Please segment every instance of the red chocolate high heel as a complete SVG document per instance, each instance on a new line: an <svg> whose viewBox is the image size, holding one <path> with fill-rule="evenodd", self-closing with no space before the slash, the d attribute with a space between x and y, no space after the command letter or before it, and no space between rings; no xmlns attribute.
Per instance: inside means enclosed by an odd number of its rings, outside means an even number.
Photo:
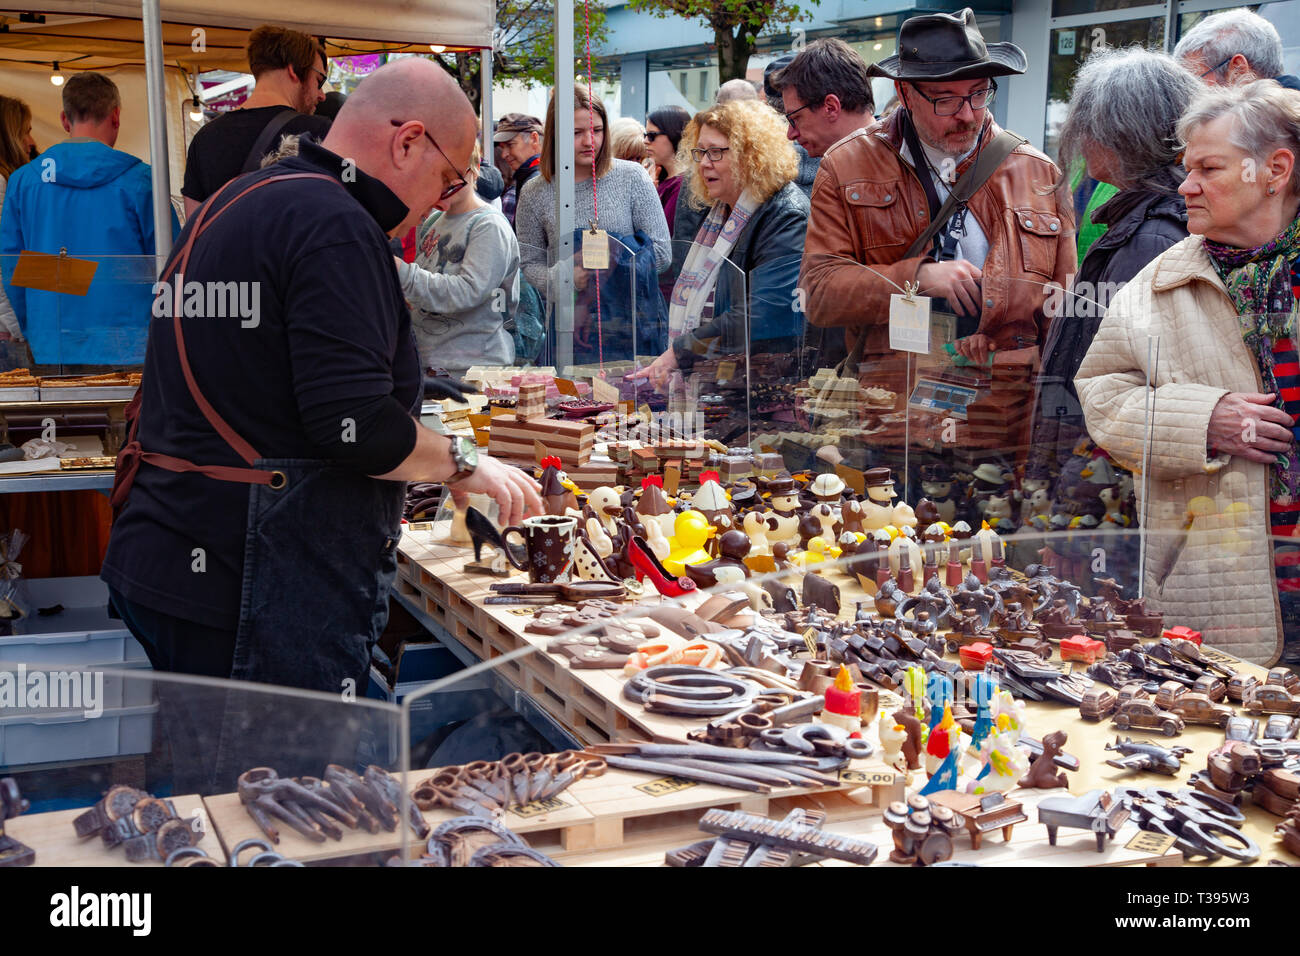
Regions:
<svg viewBox="0 0 1300 956"><path fill-rule="evenodd" d="M632 566L651 580L659 594L666 597L679 597L697 590L696 583L687 577L674 577L665 569L644 538L638 535L634 535L628 540L627 557Z"/></svg>

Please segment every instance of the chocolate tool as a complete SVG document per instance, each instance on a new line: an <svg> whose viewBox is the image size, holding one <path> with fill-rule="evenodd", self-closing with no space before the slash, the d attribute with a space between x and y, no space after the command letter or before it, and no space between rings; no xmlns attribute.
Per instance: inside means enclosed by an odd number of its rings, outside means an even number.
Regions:
<svg viewBox="0 0 1300 956"><path fill-rule="evenodd" d="M16 780L11 777L0 779L0 867L18 867L31 865L35 859L35 850L5 834L5 821L17 817L30 809L30 803L21 796Z"/></svg>
<svg viewBox="0 0 1300 956"><path fill-rule="evenodd" d="M496 594L483 600L486 605L505 606L540 603L551 603L558 600L574 603L594 599L620 600L626 596L627 590L623 585L599 581L575 581L573 582L541 583L507 582L494 584L490 587Z"/></svg>

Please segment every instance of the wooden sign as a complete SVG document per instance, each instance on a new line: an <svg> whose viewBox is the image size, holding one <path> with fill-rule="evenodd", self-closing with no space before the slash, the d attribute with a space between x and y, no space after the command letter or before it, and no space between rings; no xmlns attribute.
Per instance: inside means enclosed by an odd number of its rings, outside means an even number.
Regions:
<svg viewBox="0 0 1300 956"><path fill-rule="evenodd" d="M85 296L96 272L98 263L92 260L79 259L66 256L24 250L20 254L15 265L11 283L15 286L72 295ZM173 307L170 301L167 305L169 310ZM172 291L166 294L176 294Z"/></svg>
<svg viewBox="0 0 1300 956"><path fill-rule="evenodd" d="M618 403L620 394L618 388L610 384L597 376L593 376L591 380L592 392L592 397L598 403Z"/></svg>
<svg viewBox="0 0 1300 956"><path fill-rule="evenodd" d="M836 464L835 469L836 474L857 494L865 494L865 477L862 471L840 464Z"/></svg>
<svg viewBox="0 0 1300 956"><path fill-rule="evenodd" d="M674 462L666 465L664 469L664 484L663 489L665 494L669 496L675 496L680 482L681 474L680 464Z"/></svg>
<svg viewBox="0 0 1300 956"><path fill-rule="evenodd" d="M574 397L581 397L578 389L576 383L571 380L556 377L554 381L559 392Z"/></svg>

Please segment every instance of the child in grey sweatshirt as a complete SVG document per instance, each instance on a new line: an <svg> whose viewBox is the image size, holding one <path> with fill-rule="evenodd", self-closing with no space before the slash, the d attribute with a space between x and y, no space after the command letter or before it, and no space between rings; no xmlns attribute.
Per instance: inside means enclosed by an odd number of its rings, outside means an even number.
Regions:
<svg viewBox="0 0 1300 956"><path fill-rule="evenodd" d="M414 263L397 262L402 288L412 311L412 322L423 369L442 368L459 378L473 365L508 366L514 364L514 339L504 323L514 314L519 298L520 252L518 242L506 218L478 197L472 182L453 197L446 213L436 211L416 230L417 255Z"/></svg>

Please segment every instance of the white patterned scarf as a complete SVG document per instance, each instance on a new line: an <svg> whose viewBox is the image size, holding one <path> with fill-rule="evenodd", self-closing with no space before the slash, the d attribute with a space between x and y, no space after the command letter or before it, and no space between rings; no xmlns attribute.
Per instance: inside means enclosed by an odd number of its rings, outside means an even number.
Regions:
<svg viewBox="0 0 1300 956"><path fill-rule="evenodd" d="M671 295L669 314L669 331L673 339L700 326L705 308L717 282L720 262L728 256L756 209L761 205L749 191L744 191L728 216L724 202L716 201L695 237Z"/></svg>

